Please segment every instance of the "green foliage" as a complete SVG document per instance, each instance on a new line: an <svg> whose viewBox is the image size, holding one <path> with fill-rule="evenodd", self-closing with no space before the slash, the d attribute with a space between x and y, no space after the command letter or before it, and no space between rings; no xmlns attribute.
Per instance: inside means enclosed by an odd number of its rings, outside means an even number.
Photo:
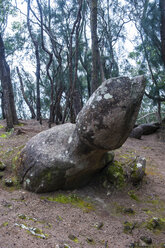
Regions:
<svg viewBox="0 0 165 248"><path fill-rule="evenodd" d="M11 15L15 15L16 13L16 9L13 8L11 2L13 1L9 0L0 0L0 32L2 32L3 33L7 25L8 17L9 13Z"/></svg>
<svg viewBox="0 0 165 248"><path fill-rule="evenodd" d="M165 82L164 84L165 73L161 53L160 27L161 20L160 17L160 6L154 1L143 1L141 0L137 2L128 0L125 1L128 2L130 10L130 14L134 22L139 35L138 41L136 47L135 45L134 51L129 54L129 58L135 61L135 66L130 66L129 69L130 73L134 75L143 74L145 75L147 85L146 86L146 91L149 95L151 99L149 100L145 97L143 101L143 116L150 112L150 107L153 113L153 106L155 107L155 111L157 111L158 97L163 97L165 94ZM159 121L153 115L153 121Z"/></svg>

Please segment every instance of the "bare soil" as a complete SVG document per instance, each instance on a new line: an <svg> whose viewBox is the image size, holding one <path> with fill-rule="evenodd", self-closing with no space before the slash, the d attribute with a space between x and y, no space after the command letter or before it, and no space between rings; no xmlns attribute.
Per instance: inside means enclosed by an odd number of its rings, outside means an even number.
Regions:
<svg viewBox="0 0 165 248"><path fill-rule="evenodd" d="M6 133L4 128L0 126L0 161L4 163L7 167L4 172L0 172L4 176L0 180L0 248L12 248L16 247L41 248L45 247L54 248L70 247L75 248L86 248L90 247L103 248L115 248L136 247L135 242L140 242L138 247L153 247L157 248L165 247L165 228L159 231L157 229L149 230L146 225L153 218L158 218L165 221L165 143L159 141L157 134L143 136L141 140L133 139L129 138L121 148L115 151L115 159L119 160L128 155L139 155L146 158L147 162L146 175L142 183L137 188L131 185L127 185L121 189L115 189L114 187L104 188L97 177L86 187L72 191L61 191L45 194L36 194L25 190L17 184L14 172L15 161L21 149L30 138L39 132L48 128L48 124L45 120L42 126L36 121L28 120L30 121L22 121L22 126L17 126L12 134ZM64 204L56 201L49 201L47 197L58 197L60 193L63 197L72 195L78 199L78 204L73 202ZM145 236L152 239L152 245L148 245L141 241L141 236ZM14 186L10 187L5 186L5 179L11 178L15 181ZM130 214L126 213L128 208L134 209L134 214ZM128 228L124 231L124 222L129 222ZM0 120L0 125L5 126L4 122ZM5 133L6 137L3 137Z"/></svg>

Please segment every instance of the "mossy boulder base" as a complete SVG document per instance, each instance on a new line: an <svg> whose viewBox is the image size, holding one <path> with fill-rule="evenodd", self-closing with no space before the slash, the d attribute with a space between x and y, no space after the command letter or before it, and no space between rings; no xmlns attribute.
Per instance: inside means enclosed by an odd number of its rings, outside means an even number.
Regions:
<svg viewBox="0 0 165 248"><path fill-rule="evenodd" d="M47 192L59 189L70 189L85 185L90 180L92 176L103 168L109 163L113 156L109 156L108 151L119 148L125 141L129 135L133 127L136 120L144 92L145 86L144 78L141 76L131 79L125 77L115 78L107 80L95 91L78 115L76 124L72 124L68 123L63 125L56 126L46 131L40 133L31 139L22 151L18 160L17 171L19 178L25 188L31 191L38 192Z"/></svg>

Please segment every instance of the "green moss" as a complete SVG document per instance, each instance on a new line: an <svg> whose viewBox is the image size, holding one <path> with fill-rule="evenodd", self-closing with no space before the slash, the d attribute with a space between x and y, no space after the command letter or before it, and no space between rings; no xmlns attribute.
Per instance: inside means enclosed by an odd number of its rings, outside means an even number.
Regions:
<svg viewBox="0 0 165 248"><path fill-rule="evenodd" d="M51 201L58 202L64 204L71 204L79 208L82 208L83 210L90 211L94 210L94 209L93 205L85 201L81 198L76 195L77 194L63 195L62 194L52 197L41 197L41 199L48 199L46 200Z"/></svg>
<svg viewBox="0 0 165 248"><path fill-rule="evenodd" d="M0 125L0 129L4 128L4 126L2 125Z"/></svg>
<svg viewBox="0 0 165 248"><path fill-rule="evenodd" d="M14 131L13 127L10 131L3 133L0 135L0 138L8 138Z"/></svg>
<svg viewBox="0 0 165 248"><path fill-rule="evenodd" d="M0 135L0 138L7 138L7 134L4 133Z"/></svg>
<svg viewBox="0 0 165 248"><path fill-rule="evenodd" d="M124 172L122 166L123 165L119 162L115 160L108 168L106 172L107 180L117 188L121 188L125 185L125 181Z"/></svg>
<svg viewBox="0 0 165 248"><path fill-rule="evenodd" d="M19 182L17 177L15 176L12 177L8 179L5 179L3 182L5 190L7 190L11 192L14 192L12 191L17 190L21 188L20 182ZM10 180L12 182L10 186L6 185L8 184L8 181L10 185Z"/></svg>
<svg viewBox="0 0 165 248"><path fill-rule="evenodd" d="M140 202L140 200L138 196L137 196L133 190L132 190L128 192L128 194L130 197L132 199L138 202Z"/></svg>
<svg viewBox="0 0 165 248"><path fill-rule="evenodd" d="M19 124L15 126L19 126L23 127L25 125L23 123L19 123Z"/></svg>
<svg viewBox="0 0 165 248"><path fill-rule="evenodd" d="M12 160L12 167L15 171L16 167L17 161L21 152L19 151L16 155Z"/></svg>
<svg viewBox="0 0 165 248"><path fill-rule="evenodd" d="M153 215L153 211L152 211L148 209L141 209L147 213L145 214L152 215Z"/></svg>
<svg viewBox="0 0 165 248"><path fill-rule="evenodd" d="M131 234L134 228L137 227L137 223L132 223L127 221L125 222L124 223L124 233L129 234Z"/></svg>
<svg viewBox="0 0 165 248"><path fill-rule="evenodd" d="M57 218L56 216L57 221L63 221L63 218L62 217L58 215Z"/></svg>
<svg viewBox="0 0 165 248"><path fill-rule="evenodd" d="M27 219L26 215L22 214L20 214L17 216L21 219L25 219L23 220Z"/></svg>
<svg viewBox="0 0 165 248"><path fill-rule="evenodd" d="M150 219L146 224L147 229L154 231L165 231L165 218L160 218L154 217Z"/></svg>
<svg viewBox="0 0 165 248"><path fill-rule="evenodd" d="M69 234L68 238L74 242L77 243L79 243L79 241L77 237L75 235Z"/></svg>
<svg viewBox="0 0 165 248"><path fill-rule="evenodd" d="M6 165L1 161L0 162L0 171L4 171L6 169Z"/></svg>
<svg viewBox="0 0 165 248"><path fill-rule="evenodd" d="M2 179L4 175L4 172L0 172L0 179Z"/></svg>
<svg viewBox="0 0 165 248"><path fill-rule="evenodd" d="M8 222L3 222L5 223L2 223L1 227L5 227L8 226Z"/></svg>

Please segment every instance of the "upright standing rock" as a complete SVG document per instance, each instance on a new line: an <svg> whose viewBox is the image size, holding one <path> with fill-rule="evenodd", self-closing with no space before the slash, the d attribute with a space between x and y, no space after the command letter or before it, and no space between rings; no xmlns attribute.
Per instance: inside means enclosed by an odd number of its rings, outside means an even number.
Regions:
<svg viewBox="0 0 165 248"><path fill-rule="evenodd" d="M104 82L93 94L78 115L76 124L66 124L54 127L49 130L40 133L31 139L24 148L19 159L17 168L18 176L26 189L36 192L44 192L53 191L57 189L66 189L73 188L84 185L89 181L93 174L105 167L108 162L109 157L107 151L117 149L124 143L132 129L136 120L144 92L145 86L144 78L140 76L132 79L125 77L109 79Z"/></svg>

